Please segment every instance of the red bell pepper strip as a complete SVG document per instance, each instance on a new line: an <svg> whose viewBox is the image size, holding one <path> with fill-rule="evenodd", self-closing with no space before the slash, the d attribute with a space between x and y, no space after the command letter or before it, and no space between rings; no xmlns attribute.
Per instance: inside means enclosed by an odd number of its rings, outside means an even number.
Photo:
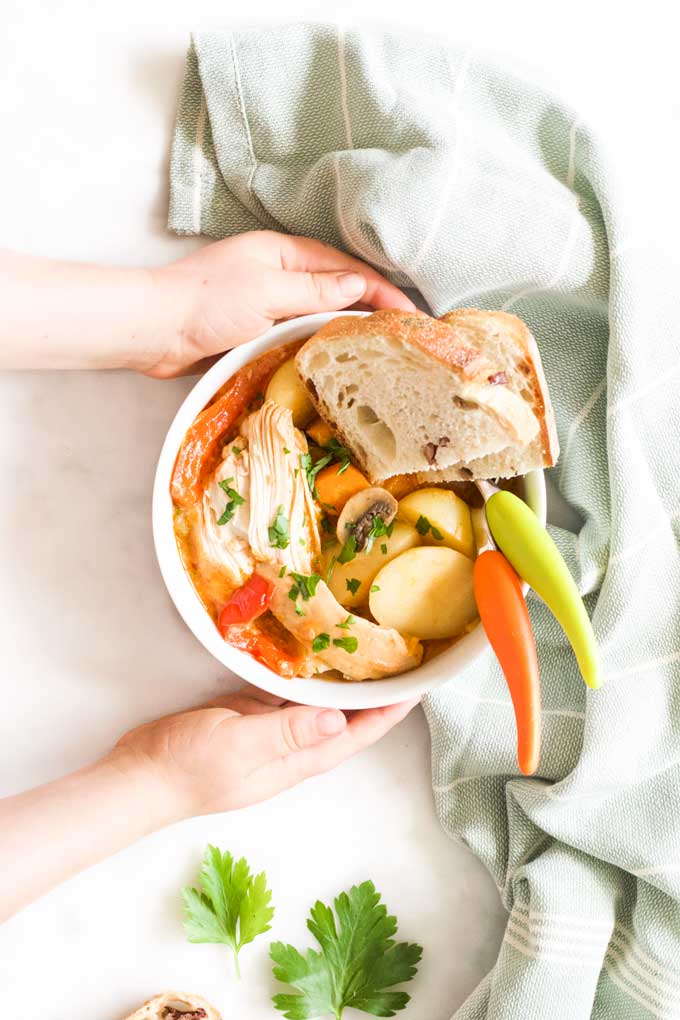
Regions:
<svg viewBox="0 0 680 1020"><path fill-rule="evenodd" d="M247 625L237 625L228 627L224 635L226 642L247 653L274 672L281 676L291 678L299 675L302 661L300 657L293 656L278 645L270 636L254 627Z"/></svg>
<svg viewBox="0 0 680 1020"><path fill-rule="evenodd" d="M173 502L179 506L189 506L200 498L204 472L210 467L219 442L229 432L259 394L263 391L273 372L301 346L302 341L296 341L265 352L260 356L237 371L228 384L227 390L200 413L188 429L178 453L173 472L170 489Z"/></svg>
<svg viewBox="0 0 680 1020"><path fill-rule="evenodd" d="M541 708L539 671L534 637L528 612L518 576L500 551L483 551L475 561L473 578L476 601L483 627L504 673L513 704L517 730L517 756L521 773L532 775L537 770L540 756Z"/></svg>
<svg viewBox="0 0 680 1020"><path fill-rule="evenodd" d="M264 613L267 609L271 601L273 593L273 586L264 578L255 572L241 587L236 590L221 611L218 618L218 628L221 634L226 638L226 632L231 625L249 623Z"/></svg>

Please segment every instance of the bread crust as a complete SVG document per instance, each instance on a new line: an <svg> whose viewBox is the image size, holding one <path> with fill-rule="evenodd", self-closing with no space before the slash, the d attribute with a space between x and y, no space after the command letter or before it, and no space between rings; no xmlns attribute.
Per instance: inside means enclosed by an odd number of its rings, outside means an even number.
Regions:
<svg viewBox="0 0 680 1020"><path fill-rule="evenodd" d="M515 315L501 311L487 311L470 308L461 308L447 313L440 318L455 331L464 330L467 336L470 332L477 334L482 342L485 333L490 329L502 330L506 335L510 335L517 348L522 352L523 360L527 367L527 380L532 389L534 413L539 423L544 461L543 467L551 467L556 463L559 455L559 445L553 409L536 341L525 323Z"/></svg>
<svg viewBox="0 0 680 1020"><path fill-rule="evenodd" d="M204 1010L207 1020L222 1020L221 1014L206 1000L199 996L171 991L168 991L157 995L147 1001L138 1009L128 1016L124 1020L164 1020L163 1012L168 1008L172 1009L173 1004L181 1004L183 1009L191 1015L191 1010Z"/></svg>
<svg viewBox="0 0 680 1020"><path fill-rule="evenodd" d="M485 344L500 331L514 343L531 395L531 409L538 423L543 467L554 466L560 453L553 411L536 341L523 321L510 313L464 308L451 311L437 320L420 311L379 310L366 317L340 316L328 322L306 342L296 356L298 370L317 409L343 443L348 441L335 417L334 409L328 406L304 371L303 362L311 347L358 335L389 335L402 342L415 346L466 382L487 386L492 383L499 366L484 353ZM469 471L456 465L440 470L433 464L432 473L440 482L452 478L468 479ZM418 472L419 480L426 481L429 471ZM362 468L366 470L359 451L355 451Z"/></svg>
<svg viewBox="0 0 680 1020"><path fill-rule="evenodd" d="M479 349L468 341L457 337L456 332L448 322L434 319L421 311L405 312L397 310L379 310L365 317L341 316L329 321L306 342L295 358L299 369L302 353L314 345L353 336L357 334L381 336L388 334L400 341L417 347L468 382L487 383L494 366Z"/></svg>

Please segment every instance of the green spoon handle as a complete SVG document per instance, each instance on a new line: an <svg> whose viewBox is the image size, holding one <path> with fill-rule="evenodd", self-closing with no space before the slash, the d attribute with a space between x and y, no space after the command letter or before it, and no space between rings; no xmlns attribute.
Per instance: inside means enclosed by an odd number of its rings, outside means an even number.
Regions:
<svg viewBox="0 0 680 1020"><path fill-rule="evenodd" d="M564 631L574 651L582 677L590 688L599 688L603 682L596 640L590 620L571 573L553 541L532 510L518 497L507 491L498 491L488 499L486 505L487 520L495 542L516 571L537 593L553 613Z"/></svg>

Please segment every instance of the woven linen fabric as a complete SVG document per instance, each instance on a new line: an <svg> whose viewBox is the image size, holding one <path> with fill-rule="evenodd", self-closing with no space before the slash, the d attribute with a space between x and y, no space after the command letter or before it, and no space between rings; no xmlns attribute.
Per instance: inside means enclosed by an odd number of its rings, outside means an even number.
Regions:
<svg viewBox="0 0 680 1020"><path fill-rule="evenodd" d="M431 729L433 784L441 824L485 863L510 914L497 965L456 1014L457 1020L631 1019L680 1017L680 562L677 543L680 339L671 299L680 275L678 257L658 260L646 229L666 230L664 219L644 224L618 173L573 111L535 85L478 57L425 37L305 24L195 35L188 55L171 160L170 228L219 238L260 227L314 236L365 259L398 284L417 287L436 316L460 305L509 310L524 318L537 339L555 406L562 453L553 476L560 493L582 519L578 535L551 529L586 599L602 651L606 684L599 692L585 690L565 637L544 605L530 595L529 605L538 645L543 691L543 750L538 778L517 774L513 712L501 673L491 653L425 699Z"/></svg>

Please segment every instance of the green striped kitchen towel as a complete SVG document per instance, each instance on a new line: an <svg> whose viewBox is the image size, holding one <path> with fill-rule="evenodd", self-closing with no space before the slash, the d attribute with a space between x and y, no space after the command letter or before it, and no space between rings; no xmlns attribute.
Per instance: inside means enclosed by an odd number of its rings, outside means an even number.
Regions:
<svg viewBox="0 0 680 1020"><path fill-rule="evenodd" d="M636 206L589 133L559 100L499 67L434 40L376 30L348 31L325 25L289 25L195 36L189 52L172 153L170 227L177 232L224 236L261 226L315 236L371 262L396 282L419 288L436 316L462 305L513 310L526 320L537 337L556 408L562 453L554 482L582 520L579 534L552 530L585 596L602 649L607 684L600 692L585 691L562 633L541 603L530 598L543 679L544 745L539 778L519 778L515 767L513 717L507 691L491 654L425 701L432 735L433 782L438 812L446 831L477 854L491 873L510 915L497 965L455 1016L461 1020L680 1018L680 560L676 535L680 476L679 334L673 301L680 265L657 259L644 228L665 229L665 223L638 224ZM653 201L651 181L643 203Z"/></svg>

